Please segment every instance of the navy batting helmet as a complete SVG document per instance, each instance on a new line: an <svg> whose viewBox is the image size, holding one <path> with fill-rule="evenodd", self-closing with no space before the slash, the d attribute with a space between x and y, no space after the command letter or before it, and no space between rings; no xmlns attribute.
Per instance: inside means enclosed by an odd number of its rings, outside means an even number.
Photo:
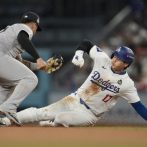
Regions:
<svg viewBox="0 0 147 147"><path fill-rule="evenodd" d="M125 62L129 63L129 66L134 60L134 55L133 51L129 48L124 46L120 46L122 47L118 47L115 51L112 51L112 58L115 54L115 56Z"/></svg>

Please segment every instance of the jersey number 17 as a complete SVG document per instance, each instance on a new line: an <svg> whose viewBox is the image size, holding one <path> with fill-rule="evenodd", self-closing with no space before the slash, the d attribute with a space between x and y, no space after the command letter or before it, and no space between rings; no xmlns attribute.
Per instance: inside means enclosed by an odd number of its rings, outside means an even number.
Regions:
<svg viewBox="0 0 147 147"><path fill-rule="evenodd" d="M106 103L107 102L113 97L114 96L112 96L108 94L105 96L106 97L101 100Z"/></svg>

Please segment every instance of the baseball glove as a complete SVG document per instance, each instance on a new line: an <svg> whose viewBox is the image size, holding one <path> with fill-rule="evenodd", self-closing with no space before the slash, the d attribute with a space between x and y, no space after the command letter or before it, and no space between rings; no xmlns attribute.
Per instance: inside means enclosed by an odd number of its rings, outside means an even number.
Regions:
<svg viewBox="0 0 147 147"><path fill-rule="evenodd" d="M46 73L49 74L53 72L58 70L62 65L64 60L63 59L61 55L57 54L55 54L54 57L50 58L47 62L47 68Z"/></svg>

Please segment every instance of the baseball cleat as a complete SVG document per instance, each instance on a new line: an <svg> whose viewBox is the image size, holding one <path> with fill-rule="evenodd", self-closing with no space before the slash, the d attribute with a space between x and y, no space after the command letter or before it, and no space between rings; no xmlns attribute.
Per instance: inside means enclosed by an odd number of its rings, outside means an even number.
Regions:
<svg viewBox="0 0 147 147"><path fill-rule="evenodd" d="M5 122L1 117L0 119L0 127L6 127L7 126Z"/></svg>
<svg viewBox="0 0 147 147"><path fill-rule="evenodd" d="M50 121L40 121L39 124L41 127L54 127L54 122Z"/></svg>
<svg viewBox="0 0 147 147"><path fill-rule="evenodd" d="M17 126L21 126L22 124L21 123L18 119L16 113L5 112L5 111L0 110L0 113L10 119L11 123L17 125Z"/></svg>

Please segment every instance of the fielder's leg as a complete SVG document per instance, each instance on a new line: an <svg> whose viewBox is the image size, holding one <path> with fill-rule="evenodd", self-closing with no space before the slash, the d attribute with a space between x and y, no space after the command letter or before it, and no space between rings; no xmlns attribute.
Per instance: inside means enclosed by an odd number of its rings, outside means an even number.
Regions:
<svg viewBox="0 0 147 147"><path fill-rule="evenodd" d="M7 56L9 55L3 55L5 56L1 56L0 61L0 81L0 85L5 86L10 86L15 87L14 91L13 92L9 98L4 103L0 105L0 109L7 112L15 113L17 108L22 101L26 98L36 86L38 82L38 80L36 76L31 70L21 63L15 59L11 57ZM0 98L1 100L1 96ZM3 62L4 61L6 62Z"/></svg>
<svg viewBox="0 0 147 147"><path fill-rule="evenodd" d="M6 116L10 119L16 124L21 125L15 113L16 113L16 110L19 105L31 92L36 86L38 82L38 80L35 74L28 68L24 65L18 61L7 55L3 55L0 59L0 76L1 80L0 81L0 85L5 86L11 86L15 87L14 91L13 92L9 98L0 105L0 112L1 114ZM4 61L6 62L3 62Z"/></svg>
<svg viewBox="0 0 147 147"><path fill-rule="evenodd" d="M0 105L9 98L13 91L15 87L9 86L5 86L7 87L0 86Z"/></svg>

